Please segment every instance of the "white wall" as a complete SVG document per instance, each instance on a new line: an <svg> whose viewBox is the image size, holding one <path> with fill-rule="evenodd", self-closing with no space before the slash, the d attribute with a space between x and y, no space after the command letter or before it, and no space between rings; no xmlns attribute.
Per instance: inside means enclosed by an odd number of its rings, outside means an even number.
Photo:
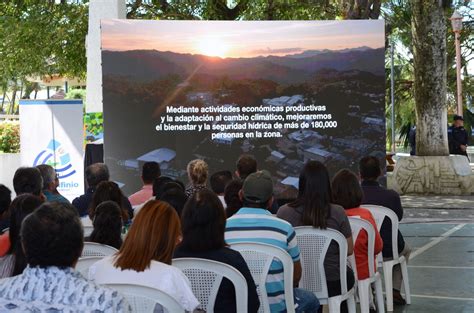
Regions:
<svg viewBox="0 0 474 313"><path fill-rule="evenodd" d="M21 159L19 153L15 154L6 153L4 154L0 153L0 183L8 187L14 195L13 182L13 177L16 170L18 168L21 166Z"/></svg>
<svg viewBox="0 0 474 313"><path fill-rule="evenodd" d="M86 106L86 112L102 112L102 74L101 51L100 20L103 19L126 19L126 9L125 0L89 0L89 13L88 34L86 38L87 64L87 83Z"/></svg>

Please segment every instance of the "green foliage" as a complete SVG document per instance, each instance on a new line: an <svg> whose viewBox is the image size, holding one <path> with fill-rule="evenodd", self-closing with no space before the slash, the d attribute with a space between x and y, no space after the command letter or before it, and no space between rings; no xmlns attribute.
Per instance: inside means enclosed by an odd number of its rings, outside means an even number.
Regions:
<svg viewBox="0 0 474 313"><path fill-rule="evenodd" d="M0 152L9 153L18 153L20 149L20 127L18 122L0 122Z"/></svg>
<svg viewBox="0 0 474 313"><path fill-rule="evenodd" d="M5 87L9 81L25 80L27 77L57 74L74 77L84 77L86 69L85 37L87 32L88 22L88 5L63 1L59 4L55 4L55 1L33 0L6 0L0 2L0 67L2 71L0 78L0 85Z"/></svg>
<svg viewBox="0 0 474 313"><path fill-rule="evenodd" d="M84 125L86 133L86 142L92 142L98 138L96 137L99 137L103 135L103 114L99 112L97 113L85 113L84 116Z"/></svg>
<svg viewBox="0 0 474 313"><path fill-rule="evenodd" d="M67 99L82 99L83 101L84 102L86 98L86 90L84 89L70 89L67 93L65 97Z"/></svg>

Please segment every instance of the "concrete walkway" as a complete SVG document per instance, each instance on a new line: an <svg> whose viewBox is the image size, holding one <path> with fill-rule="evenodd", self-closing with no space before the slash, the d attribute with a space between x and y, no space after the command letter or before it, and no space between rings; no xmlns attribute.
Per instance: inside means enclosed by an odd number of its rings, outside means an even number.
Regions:
<svg viewBox="0 0 474 313"><path fill-rule="evenodd" d="M401 195L402 204L404 208L408 208L417 209L417 208L424 209L470 209L474 210L474 196L444 196L426 195L428 196L420 195Z"/></svg>

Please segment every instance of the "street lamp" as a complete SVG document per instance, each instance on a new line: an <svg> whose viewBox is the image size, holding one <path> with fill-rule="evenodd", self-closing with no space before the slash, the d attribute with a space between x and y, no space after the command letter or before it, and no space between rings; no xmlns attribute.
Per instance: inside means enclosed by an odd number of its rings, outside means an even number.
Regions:
<svg viewBox="0 0 474 313"><path fill-rule="evenodd" d="M461 70L461 58L460 39L460 35L462 28L462 16L459 12L455 11L450 19L452 24L453 31L455 34L456 58L457 85L457 114L461 116L463 115L462 94Z"/></svg>

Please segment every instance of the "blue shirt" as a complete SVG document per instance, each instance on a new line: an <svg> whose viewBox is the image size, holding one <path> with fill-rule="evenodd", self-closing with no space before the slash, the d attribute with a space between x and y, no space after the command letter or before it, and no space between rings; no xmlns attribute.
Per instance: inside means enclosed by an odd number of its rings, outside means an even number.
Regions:
<svg viewBox="0 0 474 313"><path fill-rule="evenodd" d="M44 194L48 202L53 202L68 203L68 204L70 203L69 200L68 200L60 194L58 193L53 193L47 190L43 190L43 194Z"/></svg>
<svg viewBox="0 0 474 313"><path fill-rule="evenodd" d="M57 267L49 267L45 268L33 267L27 267L22 274L3 280L0 286L0 312L10 311L21 312L55 312L59 313L74 312L129 312L130 309L124 297L117 292L105 287L100 286L87 280L78 272L71 268L61 269Z"/></svg>
<svg viewBox="0 0 474 313"><path fill-rule="evenodd" d="M241 208L237 213L227 220L225 236L226 242L230 244L241 242L252 242L268 244L281 248L289 253L294 262L299 261L300 257L300 252L297 244L295 231L291 225L287 222L271 215L269 211L257 208ZM284 296L283 266L280 261L274 260L271 265L269 273L266 280L266 286L271 312L279 312L286 311L286 306Z"/></svg>

